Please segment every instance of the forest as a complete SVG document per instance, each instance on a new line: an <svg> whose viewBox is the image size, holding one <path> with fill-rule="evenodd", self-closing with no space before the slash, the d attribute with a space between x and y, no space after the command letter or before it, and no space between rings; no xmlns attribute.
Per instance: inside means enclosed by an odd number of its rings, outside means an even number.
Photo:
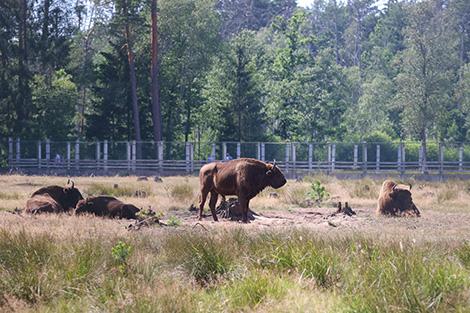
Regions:
<svg viewBox="0 0 470 313"><path fill-rule="evenodd" d="M205 142L237 141L303 141L307 142L415 140L419 141L466 142L470 137L470 0L390 0L384 3L371 0L316 0L307 8L300 7L294 0L3 0L0 5L0 136L4 151L6 138L72 140L200 141Z"/></svg>

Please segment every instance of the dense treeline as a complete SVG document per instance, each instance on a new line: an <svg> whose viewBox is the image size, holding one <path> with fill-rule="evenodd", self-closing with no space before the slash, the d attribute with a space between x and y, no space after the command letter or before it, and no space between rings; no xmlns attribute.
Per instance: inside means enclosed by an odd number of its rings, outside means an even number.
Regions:
<svg viewBox="0 0 470 313"><path fill-rule="evenodd" d="M375 0L318 0L308 9L297 7L295 0L141 0L2 0L0 8L0 137L47 138L57 140L77 138L118 140L131 139L153 140L159 130L152 127L160 122L164 141L230 141L287 140L296 141L417 139L422 140L464 141L470 139L470 2L466 0L390 1L379 9ZM152 4L158 6L154 18L158 31L158 44L152 45ZM152 59L157 61L154 68L158 82L151 80ZM161 118L152 114L156 104L161 108Z"/></svg>

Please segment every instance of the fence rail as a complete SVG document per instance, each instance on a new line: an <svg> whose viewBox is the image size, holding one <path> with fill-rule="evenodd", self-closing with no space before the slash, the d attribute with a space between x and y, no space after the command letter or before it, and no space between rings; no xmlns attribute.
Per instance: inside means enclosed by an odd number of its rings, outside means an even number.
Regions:
<svg viewBox="0 0 470 313"><path fill-rule="evenodd" d="M446 144L434 142L427 143L428 154L424 156L423 149L418 142L346 143L313 143L291 142L283 143L261 142L224 142L218 143L186 142L116 142L106 141L87 142L79 141L53 142L49 140L39 141L25 141L9 138L8 145L8 168L35 173L111 174L130 173L167 175L172 174L195 174L204 164L216 160L245 157L250 157L268 161L276 160L282 170L290 177L295 177L316 172L332 173L337 172L349 172L365 174L372 173L393 173L404 174L423 173L440 175L458 173L470 174L470 144Z"/></svg>

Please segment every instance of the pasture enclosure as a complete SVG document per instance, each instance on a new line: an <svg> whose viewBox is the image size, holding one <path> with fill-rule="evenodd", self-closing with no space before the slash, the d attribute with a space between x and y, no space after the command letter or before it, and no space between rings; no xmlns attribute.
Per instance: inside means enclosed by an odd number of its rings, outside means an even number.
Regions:
<svg viewBox="0 0 470 313"><path fill-rule="evenodd" d="M71 174L77 175L91 173L104 175L117 174L195 175L201 166L211 161L232 158L248 157L268 161L275 160L286 175L291 178L317 173L348 173L364 175L370 174L405 175L423 174L427 175L448 176L470 173L470 145L428 142L425 157L423 147L417 142L410 141L396 142L327 143L279 142L232 142L210 143L197 142L103 141L90 142L86 141L24 141L10 138L8 144L8 168L28 173Z"/></svg>
<svg viewBox="0 0 470 313"><path fill-rule="evenodd" d="M272 197L273 190L268 188L252 200L251 208L263 217L245 225L225 220L216 223L208 216L201 223L196 220L196 212L188 212L188 207L197 202L198 181L196 177L164 177L162 182L139 180L135 177L75 177L75 184L84 195L111 194L126 202L145 208L151 207L159 213L169 227L151 226L132 232L126 229L130 222L89 216L57 215L20 215L7 212L22 206L33 191L45 185L66 183L67 177L0 175L0 311L13 312L298 312L468 312L470 308L470 209L470 185L464 181L448 181L444 183L413 181L413 199L422 212L422 218L383 218L375 215L376 198L382 181L369 178L358 180L342 180L326 175L306 177L300 182L291 180ZM325 188L328 195L319 203L306 201L313 181ZM338 201L347 201L358 215L333 215Z"/></svg>

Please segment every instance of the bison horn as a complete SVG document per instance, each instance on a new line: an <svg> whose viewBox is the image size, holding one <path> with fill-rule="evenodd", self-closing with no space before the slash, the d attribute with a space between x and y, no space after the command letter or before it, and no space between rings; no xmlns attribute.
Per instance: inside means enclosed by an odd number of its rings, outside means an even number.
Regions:
<svg viewBox="0 0 470 313"><path fill-rule="evenodd" d="M412 184L410 182L409 185L410 191L412 188Z"/></svg>
<svg viewBox="0 0 470 313"><path fill-rule="evenodd" d="M67 185L70 184L70 177L67 182Z"/></svg>
<svg viewBox="0 0 470 313"><path fill-rule="evenodd" d="M273 167L277 166L276 165L276 160L274 158L273 163Z"/></svg>
<svg viewBox="0 0 470 313"><path fill-rule="evenodd" d="M72 190L74 187L74 181L72 180L70 180L72 185L71 188Z"/></svg>

